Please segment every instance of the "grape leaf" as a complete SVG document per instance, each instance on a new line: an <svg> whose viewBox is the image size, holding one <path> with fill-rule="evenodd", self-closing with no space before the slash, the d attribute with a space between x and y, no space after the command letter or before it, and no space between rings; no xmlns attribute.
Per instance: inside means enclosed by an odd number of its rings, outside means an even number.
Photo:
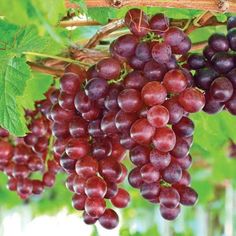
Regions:
<svg viewBox="0 0 236 236"><path fill-rule="evenodd" d="M27 80L25 90L23 95L18 98L18 102L25 108L32 109L34 109L34 102L36 101L45 99L44 93L47 91L51 84L52 84L53 80L52 76L39 73L33 73L30 79Z"/></svg>
<svg viewBox="0 0 236 236"><path fill-rule="evenodd" d="M94 8L89 8L88 11L88 15L93 19L101 23L101 24L105 24L107 23L109 19L114 18L115 14L115 10L113 8L109 8L101 7L100 8L96 7Z"/></svg>
<svg viewBox="0 0 236 236"><path fill-rule="evenodd" d="M25 58L21 57L11 57L13 56L4 51L0 51L0 86L1 90L0 99L0 125L8 130L12 133L18 136L24 135L27 130L25 125L25 121L22 115L22 109L18 106L17 102L16 97L22 95L24 91L25 85L27 80L30 76L30 71L29 67L26 63Z"/></svg>

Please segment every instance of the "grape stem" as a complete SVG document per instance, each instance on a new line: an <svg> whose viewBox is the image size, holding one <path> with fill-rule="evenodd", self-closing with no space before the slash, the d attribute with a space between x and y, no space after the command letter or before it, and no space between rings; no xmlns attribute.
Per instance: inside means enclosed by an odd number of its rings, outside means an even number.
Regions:
<svg viewBox="0 0 236 236"><path fill-rule="evenodd" d="M23 52L24 55L38 56L41 57L50 58L59 60L70 63L77 64L84 66L91 66L91 64L85 63L80 61L74 60L70 58L68 58L57 56L45 54L34 52Z"/></svg>

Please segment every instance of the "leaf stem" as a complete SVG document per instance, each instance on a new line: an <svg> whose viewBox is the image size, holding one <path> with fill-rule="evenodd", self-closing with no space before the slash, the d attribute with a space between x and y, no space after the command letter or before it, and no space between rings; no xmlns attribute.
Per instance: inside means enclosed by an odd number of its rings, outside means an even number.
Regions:
<svg viewBox="0 0 236 236"><path fill-rule="evenodd" d="M34 52L23 52L24 55L29 55L43 57L55 59L63 61L70 63L78 64L84 66L91 66L91 64L82 62L80 61L74 60L70 58L68 58L57 56L45 54Z"/></svg>

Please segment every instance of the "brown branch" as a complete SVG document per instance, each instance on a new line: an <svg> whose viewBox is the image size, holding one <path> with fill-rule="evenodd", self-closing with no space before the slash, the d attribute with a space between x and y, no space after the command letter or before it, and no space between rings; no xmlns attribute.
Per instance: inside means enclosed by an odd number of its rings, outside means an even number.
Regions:
<svg viewBox="0 0 236 236"><path fill-rule="evenodd" d="M102 25L99 22L91 20L63 20L65 21L61 21L59 24L59 26L63 27L67 27L82 26L93 26Z"/></svg>
<svg viewBox="0 0 236 236"><path fill-rule="evenodd" d="M92 48L96 46L97 44L101 39L102 38L106 36L112 32L121 28L124 27L124 20L122 19L120 19L113 22L109 23L101 28L101 29L96 32L96 33L88 42L84 47L87 48Z"/></svg>
<svg viewBox="0 0 236 236"><path fill-rule="evenodd" d="M42 65L39 65L33 62L27 62L28 64L31 68L31 69L42 73L47 74L58 76L62 76L64 73L64 71L60 69L56 69Z"/></svg>
<svg viewBox="0 0 236 236"><path fill-rule="evenodd" d="M178 8L197 9L202 10L209 11L226 12L224 11L232 12L236 12L236 2L233 0L165 0L167 1L159 0L85 0L86 3L88 7L113 7L134 6L153 6L171 8ZM65 3L66 7L71 8L79 8L79 6L75 4L71 4L69 0L65 0Z"/></svg>

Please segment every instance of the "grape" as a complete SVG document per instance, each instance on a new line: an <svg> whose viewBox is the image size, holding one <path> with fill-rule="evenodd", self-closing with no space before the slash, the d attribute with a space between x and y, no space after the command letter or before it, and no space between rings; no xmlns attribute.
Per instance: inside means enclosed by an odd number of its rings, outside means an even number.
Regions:
<svg viewBox="0 0 236 236"><path fill-rule="evenodd" d="M74 174L70 174L67 178L65 184L67 189L71 191L72 192L74 192L74 188L73 187L74 181L77 176L77 175L73 173Z"/></svg>
<svg viewBox="0 0 236 236"><path fill-rule="evenodd" d="M61 107L66 110L74 110L74 95L68 94L62 91L61 90L58 100L58 102Z"/></svg>
<svg viewBox="0 0 236 236"><path fill-rule="evenodd" d="M167 63L171 58L172 53L170 45L164 42L160 43L159 42L155 43L152 47L152 56L154 60L158 63L163 64L163 63Z"/></svg>
<svg viewBox="0 0 236 236"><path fill-rule="evenodd" d="M220 52L225 51L225 52L229 50L229 43L225 35L220 33L216 33L212 34L209 38L208 41L209 46L216 52Z"/></svg>
<svg viewBox="0 0 236 236"><path fill-rule="evenodd" d="M140 60L144 62L146 62L150 60L151 60L151 53L150 44L147 42L141 42L139 43L138 43L136 48L135 51L135 56Z"/></svg>
<svg viewBox="0 0 236 236"><path fill-rule="evenodd" d="M129 62L130 67L136 70L143 70L144 66L145 66L145 62L140 60L140 59L135 56L130 57L128 60L128 64Z"/></svg>
<svg viewBox="0 0 236 236"><path fill-rule="evenodd" d="M227 101L225 105L226 109L233 115L236 115L236 93L234 92L231 98L229 98L231 99Z"/></svg>
<svg viewBox="0 0 236 236"><path fill-rule="evenodd" d="M162 176L164 181L165 181L171 184L177 183L181 178L182 176L182 170L179 164L172 162L171 162L169 166L163 170Z"/></svg>
<svg viewBox="0 0 236 236"><path fill-rule="evenodd" d="M41 161L43 160L37 157L31 157L29 161L28 162L28 166L31 171L43 171L44 165L43 161Z"/></svg>
<svg viewBox="0 0 236 236"><path fill-rule="evenodd" d="M29 128L30 128L31 132L38 137L40 137L45 136L47 132L47 128L44 123L42 119L37 119L33 120Z"/></svg>
<svg viewBox="0 0 236 236"><path fill-rule="evenodd" d="M0 143L0 163L4 163L4 164L8 162L8 161L12 156L13 152L13 148L8 142L1 140Z"/></svg>
<svg viewBox="0 0 236 236"><path fill-rule="evenodd" d="M206 59L210 61L213 56L214 56L215 52L208 44L203 50L203 54Z"/></svg>
<svg viewBox="0 0 236 236"><path fill-rule="evenodd" d="M176 46L180 44L185 38L185 35L182 30L176 27L170 27L164 34L164 38L165 42L169 44L171 46Z"/></svg>
<svg viewBox="0 0 236 236"><path fill-rule="evenodd" d="M150 81L162 81L167 69L166 70L166 66L164 64L160 64L154 61L155 60L151 60L147 62L144 67L143 70L145 77Z"/></svg>
<svg viewBox="0 0 236 236"><path fill-rule="evenodd" d="M127 58L133 55L134 55L136 46L137 46L138 42L138 38L133 35L129 34L128 34L121 36L117 39L116 40L114 44L114 51L119 55Z"/></svg>
<svg viewBox="0 0 236 236"><path fill-rule="evenodd" d="M20 178L25 179L29 176L30 172L28 167L27 166L22 164L17 164L19 165L15 165L14 168L13 175L12 173L13 177L14 177L18 179Z"/></svg>
<svg viewBox="0 0 236 236"><path fill-rule="evenodd" d="M190 168L190 167L192 163L192 159L191 155L187 155L186 157L179 159L174 159L175 162L179 164L180 167L184 170Z"/></svg>
<svg viewBox="0 0 236 236"><path fill-rule="evenodd" d="M88 112L92 106L92 104L93 104L91 99L83 92L82 91L78 91L75 97L74 104L77 111L80 112L85 113L83 112Z"/></svg>
<svg viewBox="0 0 236 236"><path fill-rule="evenodd" d="M81 82L79 77L78 75L74 73L68 72L63 75L60 80L60 87L61 91L62 91L68 94L75 94L80 85Z"/></svg>
<svg viewBox="0 0 236 236"><path fill-rule="evenodd" d="M159 194L160 190L160 187L158 183L145 183L143 184L142 185L140 191L142 196L146 199L148 200L157 198Z"/></svg>
<svg viewBox="0 0 236 236"><path fill-rule="evenodd" d="M146 84L147 80L144 76L140 71L133 71L129 73L128 73L126 77L124 79L124 84L125 88L141 90L144 85Z"/></svg>
<svg viewBox="0 0 236 236"><path fill-rule="evenodd" d="M90 177L94 175L98 172L98 165L97 161L93 159L93 158L89 156L85 156L76 162L75 169L76 173L80 176L84 178L86 178Z"/></svg>
<svg viewBox="0 0 236 236"><path fill-rule="evenodd" d="M97 219L98 218L92 217L84 211L83 214L83 219L85 223L89 225L94 224L96 223Z"/></svg>
<svg viewBox="0 0 236 236"><path fill-rule="evenodd" d="M69 157L66 153L62 153L64 154L60 157L60 164L61 166L65 171L70 173L74 171L75 166L76 162L77 161L70 158Z"/></svg>
<svg viewBox="0 0 236 236"><path fill-rule="evenodd" d="M92 176L86 181L85 186L85 192L88 197L93 198L103 198L105 196L107 189L106 182L101 178L97 176Z"/></svg>
<svg viewBox="0 0 236 236"><path fill-rule="evenodd" d="M45 172L47 173L44 173L43 177L43 181L42 179L44 186L48 187L52 187L55 183L55 174L49 172Z"/></svg>
<svg viewBox="0 0 236 236"><path fill-rule="evenodd" d="M120 164L116 161L110 158L106 158L108 159L104 159L99 162L99 172L101 176L107 180L112 181L110 182L115 182L121 177L122 173L122 168Z"/></svg>
<svg viewBox="0 0 236 236"><path fill-rule="evenodd" d="M225 102L230 99L234 91L232 83L225 77L218 77L218 78L214 80L210 87L210 95L216 100L220 102Z"/></svg>
<svg viewBox="0 0 236 236"><path fill-rule="evenodd" d="M115 125L117 129L121 132L127 132L127 130L129 130L132 124L137 118L135 114L129 113L125 113L125 112L121 110L116 114L115 121Z"/></svg>
<svg viewBox="0 0 236 236"><path fill-rule="evenodd" d="M96 138L93 142L92 147L92 152L93 158L95 158L97 160L101 160L105 158L111 154L112 150L112 146L110 140L106 139L101 140L97 139Z"/></svg>
<svg viewBox="0 0 236 236"><path fill-rule="evenodd" d="M72 198L72 204L73 208L74 208L78 210L84 210L85 204L85 202L87 198L85 194L83 193L81 194L74 194Z"/></svg>
<svg viewBox="0 0 236 236"><path fill-rule="evenodd" d="M116 181L117 184L124 182L125 179L127 175L128 171L125 165L121 163L120 162L122 172L120 176Z"/></svg>
<svg viewBox="0 0 236 236"><path fill-rule="evenodd" d="M135 8L128 10L124 18L125 22L126 25L128 26L134 19L138 19L139 17L139 19L147 21L148 19L148 17L141 9Z"/></svg>
<svg viewBox="0 0 236 236"><path fill-rule="evenodd" d="M179 68L178 67L177 61L175 56L172 54L171 59L169 61L165 63L165 67L166 66L168 70L175 69Z"/></svg>
<svg viewBox="0 0 236 236"><path fill-rule="evenodd" d="M195 202L196 204L198 198L198 194L190 187L182 185L181 186L177 188L178 193L179 191L180 199L180 203L183 205L187 206L191 206L195 205Z"/></svg>
<svg viewBox="0 0 236 236"><path fill-rule="evenodd" d="M229 72L226 76L230 81L235 89L236 87L236 68L235 68Z"/></svg>
<svg viewBox="0 0 236 236"><path fill-rule="evenodd" d="M126 190L119 188L117 193L111 200L112 203L115 207L120 208L125 208L128 204L130 200L130 196L128 192Z"/></svg>
<svg viewBox="0 0 236 236"><path fill-rule="evenodd" d="M167 72L164 77L163 84L165 87L167 91L167 92L172 93L179 93L183 91L187 86L187 80L184 73L180 70L176 69L174 69Z"/></svg>
<svg viewBox="0 0 236 236"><path fill-rule="evenodd" d="M7 186L8 190L12 191L16 191L17 189L17 179L13 178L10 178L8 181Z"/></svg>
<svg viewBox="0 0 236 236"><path fill-rule="evenodd" d="M126 156L126 149L119 143L120 139L118 138L117 140L113 139L112 140L112 151L110 155L110 157L118 161L119 162L123 161Z"/></svg>
<svg viewBox="0 0 236 236"><path fill-rule="evenodd" d="M30 195L32 193L33 187L32 182L28 179L19 179L17 182L17 191L19 194L26 195Z"/></svg>
<svg viewBox="0 0 236 236"><path fill-rule="evenodd" d="M158 82L156 81L151 81L153 82L148 82L143 88L141 92L141 95L143 100L146 105L151 106L162 104L165 100L167 96L167 92L164 86Z"/></svg>
<svg viewBox="0 0 236 236"><path fill-rule="evenodd" d="M58 98L60 93L60 90L59 89L55 89L54 91L50 93L49 98L51 102L53 105L58 102Z"/></svg>
<svg viewBox="0 0 236 236"><path fill-rule="evenodd" d="M190 38L185 36L183 40L180 42L181 43L175 46L172 46L172 53L179 55L183 55L187 53L188 53L188 52L191 48L192 44Z"/></svg>
<svg viewBox="0 0 236 236"><path fill-rule="evenodd" d="M189 150L190 148L188 144L184 139L177 137L175 147L173 149L170 153L172 155L176 158L182 158L188 155L189 154Z"/></svg>
<svg viewBox="0 0 236 236"><path fill-rule="evenodd" d="M133 148L136 144L136 142L131 138L129 133L124 133L122 134L121 135L120 140L120 144L125 148L129 150Z"/></svg>
<svg viewBox="0 0 236 236"><path fill-rule="evenodd" d="M160 203L163 206L167 208L171 208L171 209L175 208L179 205L180 199L180 198L179 194L177 190L171 187L162 187L160 191L159 197Z"/></svg>
<svg viewBox="0 0 236 236"><path fill-rule="evenodd" d="M138 167L137 167L132 170L130 172L128 176L128 181L131 186L135 188L140 188L143 183L142 177L140 172L140 168Z"/></svg>
<svg viewBox="0 0 236 236"><path fill-rule="evenodd" d="M165 153L161 152L156 149L152 149L154 150L151 150L150 155L150 161L153 166L157 169L160 170L164 169L169 165L171 161L171 157L169 153Z"/></svg>
<svg viewBox="0 0 236 236"><path fill-rule="evenodd" d="M196 83L197 87L198 87L204 90L208 90L209 89L211 84L215 78L217 78L219 74L214 70L210 68L206 68L198 70L197 70L194 76L194 79Z"/></svg>
<svg viewBox="0 0 236 236"><path fill-rule="evenodd" d="M88 153L90 148L88 143L82 140L73 138L71 139L70 139L67 145L65 150L68 156L73 159L79 159L83 157Z"/></svg>
<svg viewBox="0 0 236 236"><path fill-rule="evenodd" d="M236 32L235 28L233 28L228 31L227 38L229 42L230 47L234 52L236 49Z"/></svg>
<svg viewBox="0 0 236 236"><path fill-rule="evenodd" d="M91 107L90 111L86 112L87 113L82 113L82 118L86 120L86 121L90 121L98 119L101 111L98 105L99 104L95 104Z"/></svg>
<svg viewBox="0 0 236 236"><path fill-rule="evenodd" d="M203 93L196 89L192 88L188 88L182 92L179 96L179 98L178 100L180 104L184 109L184 110L188 112L193 113L200 111L204 107L205 103L205 98Z"/></svg>
<svg viewBox="0 0 236 236"><path fill-rule="evenodd" d="M84 191L86 179L80 176L76 175L75 176L73 180L73 189L75 193L80 194L84 193Z"/></svg>
<svg viewBox="0 0 236 236"><path fill-rule="evenodd" d="M155 147L157 149L162 152L167 152L171 151L174 147L176 142L176 138L175 134L171 128L167 127L163 127L156 130L155 135L154 135L152 140Z"/></svg>
<svg viewBox="0 0 236 236"><path fill-rule="evenodd" d="M125 89L119 94L118 99L118 103L121 109L125 112L130 113L134 113L140 110L142 106L142 102L140 94L140 92L134 89Z"/></svg>
<svg viewBox="0 0 236 236"><path fill-rule="evenodd" d="M106 209L102 216L101 217L100 215L99 222L104 228L108 229L112 229L116 227L117 227L118 223L119 223L119 219L117 214L114 210L110 209Z"/></svg>
<svg viewBox="0 0 236 236"><path fill-rule="evenodd" d="M104 198L110 199L114 197L117 193L118 192L118 188L116 183L107 181L106 183L107 187L107 190L105 195Z"/></svg>
<svg viewBox="0 0 236 236"><path fill-rule="evenodd" d="M97 73L98 71L98 76L107 80L113 80L118 78L121 72L121 66L120 62L116 59L112 58L107 58L100 61L99 62L96 67Z"/></svg>
<svg viewBox="0 0 236 236"><path fill-rule="evenodd" d="M179 185L183 185L188 186L190 184L191 180L190 174L186 171L184 169L182 172L182 176L180 180L179 180L177 184L178 184L177 187Z"/></svg>
<svg viewBox="0 0 236 236"><path fill-rule="evenodd" d="M136 18L133 18L133 19L128 26L128 27L133 34L138 37L143 37L148 34L149 30L149 24L146 20L140 19L140 17Z"/></svg>
<svg viewBox="0 0 236 236"><path fill-rule="evenodd" d="M218 101L211 97L210 93L206 93L205 96L206 101L205 106L204 105L203 111L209 114L215 114L223 110L224 106L224 104Z"/></svg>
<svg viewBox="0 0 236 236"><path fill-rule="evenodd" d="M130 134L132 139L139 144L148 144L150 143L155 132L155 128L149 124L149 123L146 118L143 118L136 120L132 125L130 130Z"/></svg>
<svg viewBox="0 0 236 236"><path fill-rule="evenodd" d="M26 144L30 146L34 146L37 142L38 138L35 134L31 133L28 133L24 138L25 145Z"/></svg>
<svg viewBox="0 0 236 236"><path fill-rule="evenodd" d="M178 123L172 126L173 129L176 134L177 135L181 137L188 137L193 135L194 131L194 123L187 117L183 117Z"/></svg>
<svg viewBox="0 0 236 236"><path fill-rule="evenodd" d="M55 106L54 104L51 110L51 117L54 122L58 122L58 123L70 121L72 118L74 114L74 111L68 110L64 110L64 109L60 107L60 105L56 103Z"/></svg>
<svg viewBox="0 0 236 236"><path fill-rule="evenodd" d="M113 134L118 132L117 127L116 129L115 121L116 113L115 113L111 111L110 111L106 113L103 117L101 121L101 127L102 131L106 134Z"/></svg>
<svg viewBox="0 0 236 236"><path fill-rule="evenodd" d="M157 128L160 128L166 126L169 120L169 112L164 106L160 105L157 105L150 108L147 113L147 119L149 123L153 126Z"/></svg>
<svg viewBox="0 0 236 236"><path fill-rule="evenodd" d="M206 66L206 62L204 57L202 55L198 54L191 54L188 58L187 62L191 69L195 69L195 70L204 68Z"/></svg>
<svg viewBox="0 0 236 236"><path fill-rule="evenodd" d="M169 20L164 14L160 13L159 13L157 14L156 14L151 18L149 22L151 30L155 33L158 34L160 34L168 30L169 26Z"/></svg>
<svg viewBox="0 0 236 236"><path fill-rule="evenodd" d="M232 16L228 18L227 23L227 29L229 30L236 27L236 17L234 16Z"/></svg>
<svg viewBox="0 0 236 236"><path fill-rule="evenodd" d="M234 57L232 55L225 52L218 52L212 57L211 62L211 63L213 67L217 72L225 74L226 73L227 73L234 68L235 64L234 61Z"/></svg>
<svg viewBox="0 0 236 236"><path fill-rule="evenodd" d="M66 66L65 71L66 72L70 72L74 73L78 75L80 79L80 81L83 81L84 80L86 76L86 72L85 69L80 66L76 64L70 64Z"/></svg>
<svg viewBox="0 0 236 236"><path fill-rule="evenodd" d="M152 183L158 181L159 177L160 179L160 174L156 168L150 163L143 165L141 169L140 170L141 175L142 179L145 183Z"/></svg>
<svg viewBox="0 0 236 236"><path fill-rule="evenodd" d="M97 100L97 99L105 97L108 91L108 84L106 80L101 78L94 78L90 80L89 80L85 87L85 91L87 96L92 100Z"/></svg>
<svg viewBox="0 0 236 236"><path fill-rule="evenodd" d="M147 163L149 162L149 155L150 151L148 147L143 146L139 145L135 146L132 150L131 148L130 155L130 159L133 164L137 166L142 166Z"/></svg>
<svg viewBox="0 0 236 236"><path fill-rule="evenodd" d="M54 122L52 126L52 134L56 137L62 139L62 138L66 138L68 137L70 133L69 132L69 124L68 122L62 123L60 123ZM33 145L33 147L37 145L38 140L37 138L37 142Z"/></svg>
<svg viewBox="0 0 236 236"><path fill-rule="evenodd" d="M179 105L178 101L178 97L171 97L170 99L166 100L163 104L163 106L167 108L169 115L169 119L168 123L170 124L174 124L178 123L183 116L184 112L184 109Z"/></svg>
<svg viewBox="0 0 236 236"><path fill-rule="evenodd" d="M100 126L101 120L92 120L94 121L90 121L88 125L88 133L93 137L99 137L103 136L103 133Z"/></svg>
<svg viewBox="0 0 236 236"><path fill-rule="evenodd" d="M88 131L87 133L88 126L88 122L87 122L79 117L74 117L71 121L69 125L69 131L72 137L77 138L81 137L82 136L87 135Z"/></svg>
<svg viewBox="0 0 236 236"><path fill-rule="evenodd" d="M162 205L160 205L160 212L163 218L167 220L172 220L176 219L180 212L180 206L178 206L175 208L169 208L165 207Z"/></svg>
<svg viewBox="0 0 236 236"><path fill-rule="evenodd" d="M101 198L87 198L85 201L85 211L92 217L97 218L103 215L104 211L105 213L106 204L105 200Z"/></svg>
<svg viewBox="0 0 236 236"><path fill-rule="evenodd" d="M121 86L111 85L109 89L108 93L104 101L104 104L106 108L107 109L111 111L114 111L119 109L118 102L117 103L117 98L119 94L122 89L122 87Z"/></svg>
<svg viewBox="0 0 236 236"><path fill-rule="evenodd" d="M36 195L37 195L41 194L44 190L44 186L42 182L39 180L32 180L32 187L33 185L32 193Z"/></svg>

